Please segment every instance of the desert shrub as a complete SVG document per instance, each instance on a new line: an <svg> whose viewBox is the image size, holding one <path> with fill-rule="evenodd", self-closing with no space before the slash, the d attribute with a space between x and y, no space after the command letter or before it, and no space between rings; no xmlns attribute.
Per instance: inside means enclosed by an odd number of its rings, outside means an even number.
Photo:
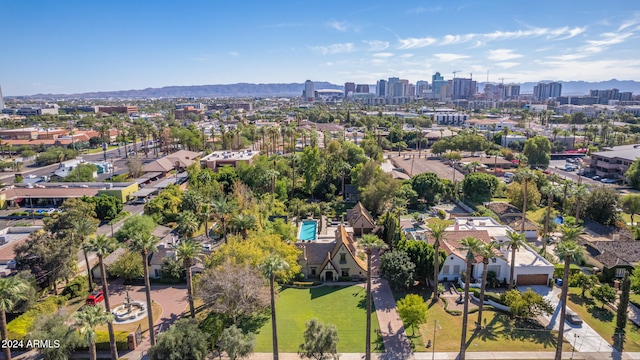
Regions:
<svg viewBox="0 0 640 360"><path fill-rule="evenodd" d="M64 304L68 299L64 296L50 296L41 302L37 303L30 309L7 324L8 338L15 340L22 340L32 329L34 322L43 315L52 314L56 312L60 306Z"/></svg>

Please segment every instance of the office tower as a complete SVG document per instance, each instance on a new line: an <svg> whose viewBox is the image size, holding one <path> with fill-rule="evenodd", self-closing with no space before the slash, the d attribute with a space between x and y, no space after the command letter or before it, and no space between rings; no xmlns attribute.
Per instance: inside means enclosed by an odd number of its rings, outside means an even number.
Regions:
<svg viewBox="0 0 640 360"><path fill-rule="evenodd" d="M555 82L549 83L540 83L534 87L533 94L534 100L540 101L542 100L546 100L550 98L556 98L561 96L562 84Z"/></svg>
<svg viewBox="0 0 640 360"><path fill-rule="evenodd" d="M344 92L346 97L350 94L348 93L352 93L352 94L356 92L356 87L355 83L351 82L346 82L344 86L345 88Z"/></svg>
<svg viewBox="0 0 640 360"><path fill-rule="evenodd" d="M476 86L477 88L476 82L471 79L463 78L454 78L452 86L452 100L464 99L468 100L472 98L476 93Z"/></svg>
<svg viewBox="0 0 640 360"><path fill-rule="evenodd" d="M408 91L407 89L406 95L412 97L416 96L416 86L410 83L409 83L407 87Z"/></svg>
<svg viewBox="0 0 640 360"><path fill-rule="evenodd" d="M438 72L436 72L432 77L432 90L434 97L440 98L441 90L442 85L447 85L448 82L446 80L445 81L443 76Z"/></svg>
<svg viewBox="0 0 640 360"><path fill-rule="evenodd" d="M379 97L386 97L387 95L387 81L385 80L380 80L377 82L376 91L376 96Z"/></svg>
<svg viewBox="0 0 640 360"><path fill-rule="evenodd" d="M425 81L421 80L416 82L416 87L415 85L416 91L415 95L419 97L425 96L427 93L429 89L429 85L428 81Z"/></svg>
<svg viewBox="0 0 640 360"><path fill-rule="evenodd" d="M508 85L504 85L503 91L503 99L518 99L520 94L520 85L514 84L506 84Z"/></svg>
<svg viewBox="0 0 640 360"><path fill-rule="evenodd" d="M357 84L356 87L355 92L358 93L369 93L369 85L365 84Z"/></svg>
<svg viewBox="0 0 640 360"><path fill-rule="evenodd" d="M398 91L398 85L400 85L400 89L403 85L399 83L400 79L396 77L393 77L388 79L388 86L387 95L390 97L394 97L401 96L397 94L402 92L400 91L402 90Z"/></svg>
<svg viewBox="0 0 640 360"><path fill-rule="evenodd" d="M613 88L615 89L603 90L590 90L590 96L598 98L597 104L609 104L609 100L630 101L632 97L632 92L619 92L619 89Z"/></svg>
<svg viewBox="0 0 640 360"><path fill-rule="evenodd" d="M4 99L2 94L1 85L0 88L0 112L3 108L4 110Z"/></svg>
<svg viewBox="0 0 640 360"><path fill-rule="evenodd" d="M303 96L307 102L313 102L315 99L315 95L314 84L311 80L307 80L305 83L304 93Z"/></svg>
<svg viewBox="0 0 640 360"><path fill-rule="evenodd" d="M405 79L401 79L400 81L401 87L399 87L399 92L401 93L397 96L401 97L405 97L408 96L409 90L409 81Z"/></svg>

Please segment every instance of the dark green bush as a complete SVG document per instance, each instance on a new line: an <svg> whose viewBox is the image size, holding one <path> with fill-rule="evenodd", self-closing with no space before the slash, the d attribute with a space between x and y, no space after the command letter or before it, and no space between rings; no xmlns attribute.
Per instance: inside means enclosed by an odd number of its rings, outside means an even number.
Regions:
<svg viewBox="0 0 640 360"><path fill-rule="evenodd" d="M61 294L68 297L69 299L86 296L88 294L89 290L88 284L86 276L78 276L75 278L66 285Z"/></svg>

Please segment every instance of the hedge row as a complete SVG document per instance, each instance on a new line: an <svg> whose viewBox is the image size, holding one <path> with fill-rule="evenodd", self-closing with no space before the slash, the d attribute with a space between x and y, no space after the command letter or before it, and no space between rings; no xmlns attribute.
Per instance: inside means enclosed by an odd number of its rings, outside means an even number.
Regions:
<svg viewBox="0 0 640 360"><path fill-rule="evenodd" d="M58 308L66 303L67 299L65 296L50 296L41 302L37 303L30 309L7 324L8 338L12 340L23 340L28 333L32 330L33 325L37 319L44 315L52 314L56 312Z"/></svg>
<svg viewBox="0 0 640 360"><path fill-rule="evenodd" d="M110 351L109 335L107 331L96 331L96 335L95 339L96 345L96 350L101 351ZM129 333L125 331L114 331L117 349L120 350L128 350L128 337Z"/></svg>

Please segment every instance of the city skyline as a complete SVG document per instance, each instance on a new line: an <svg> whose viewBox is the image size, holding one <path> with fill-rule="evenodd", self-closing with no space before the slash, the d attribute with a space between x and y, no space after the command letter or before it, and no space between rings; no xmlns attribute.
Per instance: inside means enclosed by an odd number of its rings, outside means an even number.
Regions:
<svg viewBox="0 0 640 360"><path fill-rule="evenodd" d="M365 4L330 1L312 5L289 1L246 3L222 3L194 2L186 4L158 1L152 7L145 3L24 2L10 1L3 5L5 14L18 13L30 16L5 16L3 22L10 33L2 39L8 56L0 57L0 80L5 96L138 89L163 86L250 83L301 83L308 79L341 84L348 82L375 84L377 80L398 77L413 82L428 80L437 71L446 79L452 79L454 70L459 78L473 76L474 80L497 82L569 81L640 80L640 6L630 1L613 2L603 7L600 1L564 2L538 1L535 6L507 1L492 2L490 8L483 2L410 1L396 4L376 0Z"/></svg>

